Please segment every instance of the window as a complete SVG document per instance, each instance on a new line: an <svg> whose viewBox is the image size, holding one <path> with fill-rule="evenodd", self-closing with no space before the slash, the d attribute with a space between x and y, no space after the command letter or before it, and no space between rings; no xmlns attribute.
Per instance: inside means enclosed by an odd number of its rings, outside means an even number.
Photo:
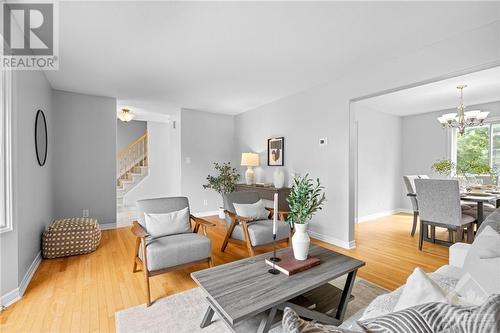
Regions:
<svg viewBox="0 0 500 333"><path fill-rule="evenodd" d="M11 132L12 98L11 97L12 91L11 87L12 83L11 71L1 71L0 86L0 171L0 233L4 232L11 231L13 227L12 222L12 187L11 158L12 154L11 149Z"/></svg>
<svg viewBox="0 0 500 333"><path fill-rule="evenodd" d="M488 123L481 126L466 128L464 135L461 135L455 130L456 140L456 161L458 169L464 169L466 164L473 160L477 163L489 165L493 170L500 171L500 122L496 123Z"/></svg>

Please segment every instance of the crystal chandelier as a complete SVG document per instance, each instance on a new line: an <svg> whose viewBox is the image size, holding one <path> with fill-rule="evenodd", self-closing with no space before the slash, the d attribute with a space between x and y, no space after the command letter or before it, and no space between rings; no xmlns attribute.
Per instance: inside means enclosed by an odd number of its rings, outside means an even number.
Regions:
<svg viewBox="0 0 500 333"><path fill-rule="evenodd" d="M466 127L477 126L483 125L484 119L488 116L489 112L482 112L479 110L473 110L465 112L465 107L463 101L463 89L467 87L467 85L460 85L456 88L460 90L460 99L459 104L457 108L458 112L445 114L437 118L443 128L457 128L460 134L463 135Z"/></svg>
<svg viewBox="0 0 500 333"><path fill-rule="evenodd" d="M130 110L126 108L122 108L121 110L117 112L117 115L118 119L124 122L128 122L135 118L135 114L131 112L130 111Z"/></svg>

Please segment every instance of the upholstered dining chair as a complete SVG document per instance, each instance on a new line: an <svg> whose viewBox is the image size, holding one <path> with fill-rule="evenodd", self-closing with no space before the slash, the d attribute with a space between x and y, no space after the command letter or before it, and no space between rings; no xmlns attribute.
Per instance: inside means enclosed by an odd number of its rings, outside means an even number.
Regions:
<svg viewBox="0 0 500 333"><path fill-rule="evenodd" d="M254 249L273 243L273 230L272 209L266 208L269 212L268 217L261 219L254 219L247 217L237 215L234 204L256 204L260 199L258 193L250 191L240 191L238 192L228 193L223 196L224 206L226 216L225 218L227 231L220 251L224 252L229 242L239 243L246 246L250 256L254 256ZM278 212L280 219L277 225L277 230L276 241L286 241L288 245L291 238L291 230L289 225L284 220L284 212Z"/></svg>
<svg viewBox="0 0 500 333"><path fill-rule="evenodd" d="M151 305L150 285L149 281L150 277L202 263L206 263L209 267L213 266L211 255L211 243L207 235L206 227L211 227L216 225L190 214L188 198L184 197L168 197L162 198L141 200L137 201L138 221L133 221L132 232L136 237L134 251L133 272L137 272L137 265L141 265L145 278L147 297L147 306ZM160 225L161 232L157 223L146 222L146 213L150 217L166 216L167 220ZM204 235L198 234L200 227Z"/></svg>
<svg viewBox="0 0 500 333"><path fill-rule="evenodd" d="M460 195L459 184L457 180L439 179L415 179L415 185L418 202L420 221L419 249L422 250L424 238L424 234L427 235L428 226L431 226L431 239L433 242L440 243L447 245L451 245L451 236L448 242L435 239L435 227L440 227L455 231L456 235L455 241L459 241L463 240L464 230L467 230L467 241L472 243L473 233L473 225L475 221L474 217L463 214L460 201Z"/></svg>
<svg viewBox="0 0 500 333"><path fill-rule="evenodd" d="M428 175L405 175L403 177L407 192L407 196L409 197L412 207L413 211L413 223L411 232L411 236L414 236L416 230L418 219L418 204L416 195L415 184L415 179L429 179Z"/></svg>

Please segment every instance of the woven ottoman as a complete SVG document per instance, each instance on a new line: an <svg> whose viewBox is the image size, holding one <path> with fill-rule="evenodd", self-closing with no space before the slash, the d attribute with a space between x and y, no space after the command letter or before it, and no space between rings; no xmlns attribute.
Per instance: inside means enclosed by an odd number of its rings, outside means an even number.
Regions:
<svg viewBox="0 0 500 333"><path fill-rule="evenodd" d="M55 258L89 253L95 251L99 244L101 239L101 231L97 220L92 218L70 218L66 219L55 220L43 233L42 240L42 253L44 258Z"/></svg>

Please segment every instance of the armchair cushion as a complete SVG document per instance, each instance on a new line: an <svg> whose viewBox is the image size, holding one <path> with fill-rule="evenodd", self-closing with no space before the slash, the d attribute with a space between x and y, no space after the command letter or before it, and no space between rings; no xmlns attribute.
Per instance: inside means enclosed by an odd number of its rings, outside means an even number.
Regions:
<svg viewBox="0 0 500 333"><path fill-rule="evenodd" d="M271 243L273 240L273 236L272 232L273 226L273 220L261 220L257 221L248 223L247 222L250 239L252 246L257 246ZM289 235L289 225L282 221L277 221L277 234L276 241L286 239ZM245 238L242 225L238 223L235 227L231 237L237 239L241 240L245 240Z"/></svg>
<svg viewBox="0 0 500 333"><path fill-rule="evenodd" d="M236 214L239 216L250 218L254 220L261 220L268 219L269 215L269 211L265 209L265 207L261 199L257 202L250 204L233 203L235 210Z"/></svg>
<svg viewBox="0 0 500 333"><path fill-rule="evenodd" d="M146 246L147 262L148 272L171 267L209 258L211 254L211 245L210 241L207 237L193 233L187 233L183 234L178 234L149 240ZM143 260L142 252L139 249L139 257Z"/></svg>
<svg viewBox="0 0 500 333"><path fill-rule="evenodd" d="M189 208L187 206L186 208L168 213L160 214L144 213L145 219L146 229L150 236L154 238L170 235L185 233L190 233L192 232L190 220Z"/></svg>

